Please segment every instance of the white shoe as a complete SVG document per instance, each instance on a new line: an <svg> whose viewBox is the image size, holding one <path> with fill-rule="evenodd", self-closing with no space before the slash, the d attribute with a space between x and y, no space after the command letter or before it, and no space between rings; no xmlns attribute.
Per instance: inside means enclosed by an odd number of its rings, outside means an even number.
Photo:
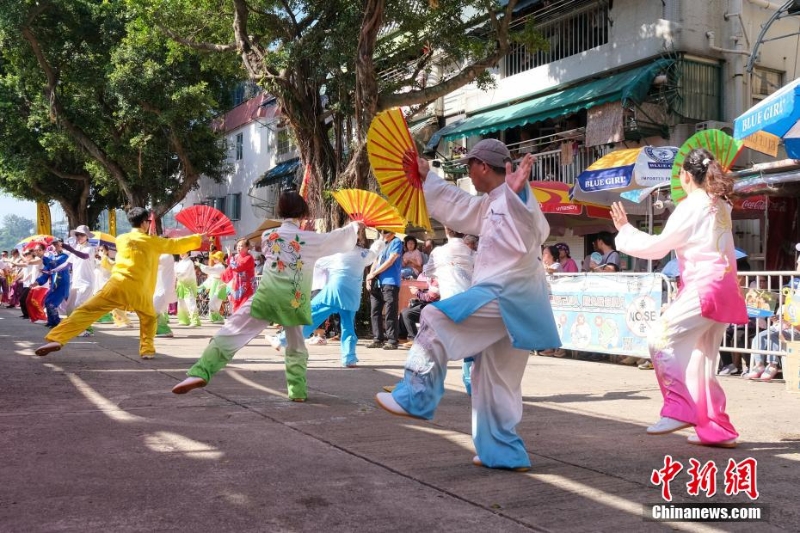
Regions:
<svg viewBox="0 0 800 533"><path fill-rule="evenodd" d="M399 416L403 416L415 418L402 408L394 399L391 393L385 392L376 393L375 399L379 406L390 413Z"/></svg>
<svg viewBox="0 0 800 533"><path fill-rule="evenodd" d="M734 364L730 364L725 366L719 371L718 375L722 376L726 376L730 375L734 372L737 371L737 367Z"/></svg>
<svg viewBox="0 0 800 533"><path fill-rule="evenodd" d="M306 344L311 345L326 345L327 343L326 339L322 337L318 336L312 336L306 343Z"/></svg>
<svg viewBox="0 0 800 533"><path fill-rule="evenodd" d="M736 440L732 439L715 443L706 442L702 442L697 435L692 435L688 437L687 441L689 444L712 447L729 448L736 448L738 444Z"/></svg>
<svg viewBox="0 0 800 533"><path fill-rule="evenodd" d="M652 435L659 435L671 433L683 429L693 427L693 424L688 423L667 417L662 417L657 423L647 428L646 433Z"/></svg>
<svg viewBox="0 0 800 533"><path fill-rule="evenodd" d="M282 346L281 345L281 340L276 336L271 336L267 334L266 336L265 334L265 340L277 351L281 351Z"/></svg>

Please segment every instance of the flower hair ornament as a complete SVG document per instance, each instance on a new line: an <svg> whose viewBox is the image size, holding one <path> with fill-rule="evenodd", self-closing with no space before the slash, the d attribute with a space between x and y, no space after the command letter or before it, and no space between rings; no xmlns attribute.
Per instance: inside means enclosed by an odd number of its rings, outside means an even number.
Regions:
<svg viewBox="0 0 800 533"><path fill-rule="evenodd" d="M711 161L711 159L710 158L706 158L702 160L702 165L706 168L708 167Z"/></svg>

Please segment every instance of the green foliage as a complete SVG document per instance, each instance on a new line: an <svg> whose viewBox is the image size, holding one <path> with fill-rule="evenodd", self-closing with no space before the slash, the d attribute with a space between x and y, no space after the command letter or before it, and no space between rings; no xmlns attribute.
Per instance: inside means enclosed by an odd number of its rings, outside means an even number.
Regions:
<svg viewBox="0 0 800 533"><path fill-rule="evenodd" d="M2 226L0 229L0 250L11 250L18 242L32 234L35 228L35 221L12 214L8 214L3 217Z"/></svg>
<svg viewBox="0 0 800 533"><path fill-rule="evenodd" d="M227 95L234 80L232 73L240 67L235 57L207 59L201 54L166 40L137 16L137 9L122 2L98 2L90 0L55 0L47 2L0 0L0 189L31 200L57 199L67 212L86 203L91 223L107 205L149 204L164 212L180 200L202 173L218 181L226 172L226 154L211 126L214 118L227 109ZM33 35L57 81L53 100L48 95L46 69L37 58L26 31ZM81 184L90 179L88 191ZM78 138L77 129L88 141Z"/></svg>

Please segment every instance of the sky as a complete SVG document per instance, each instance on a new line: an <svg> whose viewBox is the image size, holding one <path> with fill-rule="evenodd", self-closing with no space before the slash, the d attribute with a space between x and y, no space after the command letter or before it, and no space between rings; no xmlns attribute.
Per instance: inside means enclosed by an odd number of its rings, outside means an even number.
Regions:
<svg viewBox="0 0 800 533"><path fill-rule="evenodd" d="M36 221L36 204L32 202L23 201L4 194L0 192L0 222L6 214L15 214L21 217L30 219Z"/></svg>

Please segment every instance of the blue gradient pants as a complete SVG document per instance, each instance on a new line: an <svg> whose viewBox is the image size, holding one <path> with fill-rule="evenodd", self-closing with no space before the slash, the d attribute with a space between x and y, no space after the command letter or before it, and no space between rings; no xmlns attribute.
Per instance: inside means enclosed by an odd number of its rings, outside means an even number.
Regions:
<svg viewBox="0 0 800 533"><path fill-rule="evenodd" d="M341 321L341 358L342 366L355 365L358 361L356 350L357 338L354 327L355 315L355 311L350 311L339 308L339 307L312 301L311 304L312 320L312 324L303 327L303 334L305 338L311 335L327 318L333 314L339 314Z"/></svg>
<svg viewBox="0 0 800 533"><path fill-rule="evenodd" d="M472 424L473 440L478 456L485 466L495 468L516 468L530 466L530 460L522 440L515 430L522 417L522 403L521 382L528 359L528 350L514 349L501 317L497 301L492 301L461 322L455 323L435 307L429 305L422 311L420 328L405 365L405 376L391 394L399 405L412 415L431 420L444 392L444 383L448 361L465 359L475 354L471 375L472 399Z"/></svg>

